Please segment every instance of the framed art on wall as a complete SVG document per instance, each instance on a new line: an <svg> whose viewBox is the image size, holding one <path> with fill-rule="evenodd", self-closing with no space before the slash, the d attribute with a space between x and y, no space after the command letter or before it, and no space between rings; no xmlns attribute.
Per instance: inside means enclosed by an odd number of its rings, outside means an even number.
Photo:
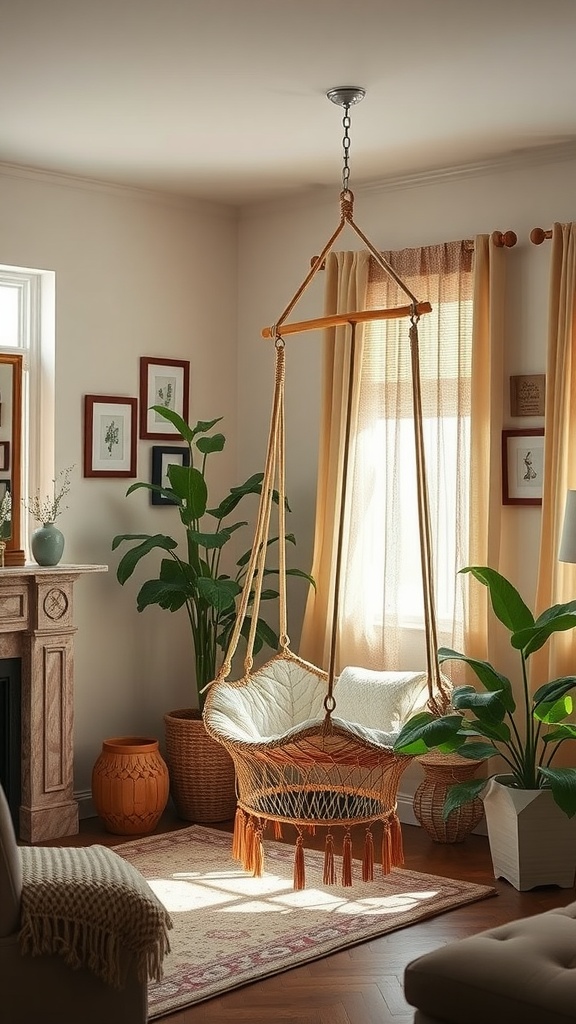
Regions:
<svg viewBox="0 0 576 1024"><path fill-rule="evenodd" d="M152 406L161 406L174 411L187 421L189 398L189 361L162 358L140 357L140 438L162 440L166 438L180 438L180 434L176 431L171 423L153 410Z"/></svg>
<svg viewBox="0 0 576 1024"><path fill-rule="evenodd" d="M168 465L190 466L190 452L187 447L179 446L152 446L152 463L151 484L165 488L171 487L167 474ZM151 490L151 505L172 505L176 503L170 498Z"/></svg>
<svg viewBox="0 0 576 1024"><path fill-rule="evenodd" d="M137 408L137 398L94 395L85 395L84 408L84 477L136 477Z"/></svg>
<svg viewBox="0 0 576 1024"><path fill-rule="evenodd" d="M502 503L508 505L541 505L542 499L544 456L544 428L534 428L533 429L503 430L502 435Z"/></svg>
<svg viewBox="0 0 576 1024"><path fill-rule="evenodd" d="M10 441L6 440L7 441L0 441L0 471L10 471Z"/></svg>

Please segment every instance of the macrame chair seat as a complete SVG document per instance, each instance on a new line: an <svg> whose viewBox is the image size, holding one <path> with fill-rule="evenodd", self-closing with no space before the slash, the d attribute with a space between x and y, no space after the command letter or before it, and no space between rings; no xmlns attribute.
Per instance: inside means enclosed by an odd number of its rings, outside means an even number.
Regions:
<svg viewBox="0 0 576 1024"><path fill-rule="evenodd" d="M234 761L239 795L233 852L247 870L262 872L262 837L266 824L271 823L278 838L283 824L290 823L297 831L295 886L303 884L302 844L304 831L318 827L344 827L344 851L349 845L349 828L359 824L367 825L363 877L372 879L373 839L369 827L378 821L383 823L382 862L385 873L402 860L401 837L396 814L396 797L399 780L411 758L396 756L392 746L403 722L412 714L425 709L429 697L426 673L379 672L347 667L334 682L335 710L331 716L329 732L325 727L325 703L328 675L286 649L239 681L223 682L211 688L203 714L207 730L225 746ZM335 871L331 871L333 834L327 831L325 881L335 881ZM343 865L343 884L350 875L350 856Z"/></svg>
<svg viewBox="0 0 576 1024"><path fill-rule="evenodd" d="M414 757L395 753L393 744L405 720L418 710L443 711L449 702L449 683L439 672L432 581L430 529L425 476L418 356L417 323L422 312L430 312L429 303L419 303L352 220L353 196L347 189L341 195L341 222L277 324L261 332L275 341L275 380L266 459L254 540L235 623L223 665L210 686L203 713L206 731L229 751L235 765L238 797L232 851L244 868L259 876L263 868L263 833L269 824L278 839L283 823L296 827L294 888L305 886L304 833L325 828L324 884L335 884L334 829L343 827L341 884L352 885L351 828L360 824L366 828L361 878L372 880L375 856L372 825L382 823L381 863L384 875L403 862L401 829L396 810L399 779ZM339 594L356 329L358 322L409 316L412 367L419 523L425 612L427 671L418 673L387 673L349 667L335 675L335 642L339 611ZM351 328L348 367L349 392L338 525L337 563L332 608L332 644L327 672L304 661L290 650L286 609L285 452L284 410L285 334L340 325ZM345 224L349 224L367 245L375 258L406 292L411 303L406 307L339 314L312 321L284 324L285 319L320 266ZM263 667L253 669L253 653L270 533L270 516L275 497L278 512L279 650ZM249 622L243 678L229 682L232 662L243 628Z"/></svg>

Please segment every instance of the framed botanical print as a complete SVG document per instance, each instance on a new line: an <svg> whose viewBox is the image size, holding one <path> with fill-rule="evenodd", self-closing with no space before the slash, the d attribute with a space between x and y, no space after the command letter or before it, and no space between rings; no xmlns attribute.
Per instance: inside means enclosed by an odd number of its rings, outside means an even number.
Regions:
<svg viewBox="0 0 576 1024"><path fill-rule="evenodd" d="M159 487L170 488L170 482L167 474L168 466L172 465L189 466L190 462L190 452L187 446L152 446L152 464L151 483ZM171 505L175 504L170 498L151 490L151 505Z"/></svg>
<svg viewBox="0 0 576 1024"><path fill-rule="evenodd" d="M168 438L180 438L181 436L170 422L154 410L153 406L161 406L177 413L187 421L189 400L189 361L163 358L140 357L140 438L162 440Z"/></svg>
<svg viewBox="0 0 576 1024"><path fill-rule="evenodd" d="M86 395L84 403L84 477L135 477L137 456L137 398L94 395Z"/></svg>
<svg viewBox="0 0 576 1024"><path fill-rule="evenodd" d="M542 496L544 457L544 428L506 430L502 431L502 502L506 505L542 505Z"/></svg>

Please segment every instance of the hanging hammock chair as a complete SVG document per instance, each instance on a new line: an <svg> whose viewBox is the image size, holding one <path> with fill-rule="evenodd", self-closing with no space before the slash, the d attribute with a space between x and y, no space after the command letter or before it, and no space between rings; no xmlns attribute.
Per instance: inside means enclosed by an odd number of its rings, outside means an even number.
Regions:
<svg viewBox="0 0 576 1024"><path fill-rule="evenodd" d="M431 539L424 457L417 329L420 314L432 311L429 303L420 303L353 221L353 194L345 187L340 196L341 216L339 225L276 325L261 332L275 343L275 379L265 469L254 541L234 629L223 664L209 691L203 712L206 731L228 750L236 767L238 800L232 850L245 869L259 876L263 867L263 832L270 824L277 839L285 823L296 829L294 888L305 887L304 835L321 827L325 829L324 883L335 883L334 831L343 827L341 884L352 885L351 828L360 824L366 828L361 878L372 880L374 859L381 859L383 874L403 863L401 830L396 811L398 783L412 756L396 754L392 746L404 722L419 709L443 713L449 704L450 684L439 670L432 576ZM290 650L286 608L285 491L284 385L286 348L284 335L345 324L350 331L347 421L345 435L344 468L348 459L355 340L357 323L402 317L409 319L417 477L418 511L424 600L427 672L377 672L348 666L336 678L334 669L346 481L344 469L341 493L330 662L327 672L305 661ZM321 265L345 225L352 227L382 268L395 279L410 301L403 307L346 313L298 323L284 322ZM257 670L253 666L253 652L275 488L277 492L279 551L279 652ZM242 678L229 682L232 661L250 605L251 618ZM372 826L379 821L383 827L381 857L375 856Z"/></svg>

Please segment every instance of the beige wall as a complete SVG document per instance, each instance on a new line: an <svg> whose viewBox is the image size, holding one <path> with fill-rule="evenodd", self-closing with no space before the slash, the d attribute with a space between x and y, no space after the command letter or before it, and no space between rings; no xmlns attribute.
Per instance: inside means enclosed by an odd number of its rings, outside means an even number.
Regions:
<svg viewBox="0 0 576 1024"><path fill-rule="evenodd" d="M139 616L135 609L136 583L118 586L110 540L118 532L178 529L174 510L150 507L144 491L125 499L127 481L82 478L82 401L84 393L138 395L138 356L162 355L191 360L191 416L195 419L223 415L228 444L213 490L219 495L262 465L272 390L273 356L271 344L260 337L261 328L275 321L306 275L310 257L317 253L338 223L338 187L283 203L243 209L238 220L230 208L179 202L123 189L93 187L51 176L0 172L0 263L53 270L56 274L56 466L76 464L68 510L60 521L67 538L65 561L109 564L108 574L81 579L76 586L76 790L81 794L89 791L91 766L106 735L144 731L163 737L162 712L191 703L189 640L185 618L150 608ZM356 190L355 220L379 248L399 248L511 228L518 233L519 244L508 253L508 305L506 374L544 371L549 247L529 243L530 228L574 219L575 156L554 161L518 162L472 174L456 174L404 188L375 187ZM298 539L294 562L307 568L311 558L320 391L320 339L307 333L289 339L287 389L288 439L287 492L294 511L288 522ZM504 508L505 569L530 603L533 595L540 514L537 508ZM321 314L322 275L297 306L297 319ZM290 632L297 651L305 588L292 586ZM150 441L139 443L138 477L148 478ZM511 420L506 405L505 426L541 424L539 420ZM347 230L340 248L357 248L356 238Z"/></svg>
<svg viewBox="0 0 576 1024"><path fill-rule="evenodd" d="M114 534L128 532L170 532L179 528L178 515L170 508L150 506L146 491L125 498L130 479L85 479L82 474L83 430L83 397L86 393L138 396L140 355L190 359L191 383L191 417L198 420L225 416L222 428L229 441L212 484L219 499L235 479L236 449L236 213L225 207L191 204L122 189L93 187L49 176L0 173L0 263L56 271L56 469L75 464L67 510L58 521L66 536L65 562L109 564L108 574L80 578L75 589L75 615L78 628L75 655L75 787L81 794L89 791L91 767L106 736L143 732L163 737L162 713L194 702L187 619L153 608L138 615L135 602L137 586L132 580L122 589L114 577L119 554L110 550ZM152 441L138 441L138 479L149 477ZM140 582L154 574L149 570L138 574Z"/></svg>

